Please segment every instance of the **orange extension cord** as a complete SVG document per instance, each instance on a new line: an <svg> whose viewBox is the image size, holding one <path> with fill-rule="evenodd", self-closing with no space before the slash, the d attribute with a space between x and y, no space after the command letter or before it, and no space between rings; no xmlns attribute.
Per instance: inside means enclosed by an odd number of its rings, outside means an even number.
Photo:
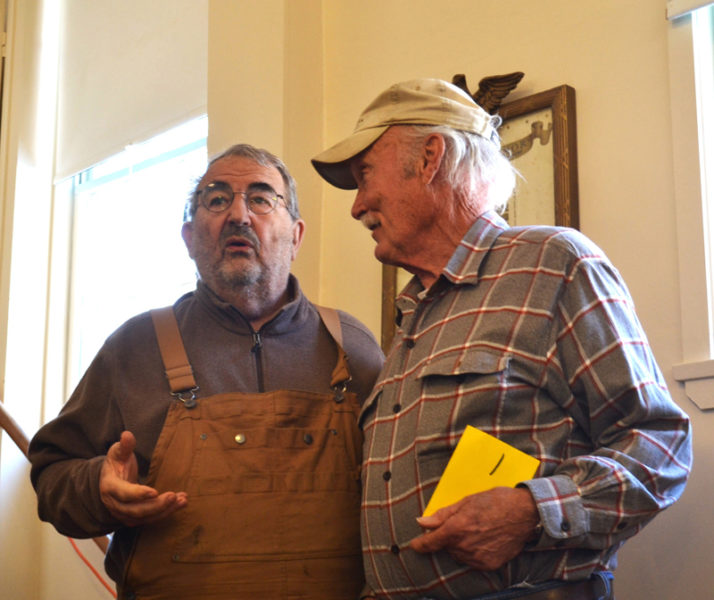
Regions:
<svg viewBox="0 0 714 600"><path fill-rule="evenodd" d="M76 543L72 538L67 538L75 551L81 559L91 571L99 581L109 592L115 599L117 595L111 586L94 567L88 559L84 555L79 548Z"/></svg>

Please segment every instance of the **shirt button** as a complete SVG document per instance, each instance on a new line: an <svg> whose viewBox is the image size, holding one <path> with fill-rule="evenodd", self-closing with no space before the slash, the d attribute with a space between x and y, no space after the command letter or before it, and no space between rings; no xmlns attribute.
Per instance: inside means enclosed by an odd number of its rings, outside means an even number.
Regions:
<svg viewBox="0 0 714 600"><path fill-rule="evenodd" d="M240 433L239 433L235 435L234 439L237 444L241 445L245 443L246 439L244 434Z"/></svg>
<svg viewBox="0 0 714 600"><path fill-rule="evenodd" d="M411 338L408 338L405 343L408 349L414 348L415 344L415 340Z"/></svg>
<svg viewBox="0 0 714 600"><path fill-rule="evenodd" d="M399 404L395 404L392 409L395 414L400 412L401 410L401 405Z"/></svg>
<svg viewBox="0 0 714 600"><path fill-rule="evenodd" d="M390 549L391 551L394 555L398 555L400 553L400 549L398 545L394 544L395 545L392 545Z"/></svg>
<svg viewBox="0 0 714 600"><path fill-rule="evenodd" d="M561 524L561 529L563 532L567 532L570 531L571 527L570 523L567 521L563 521Z"/></svg>
<svg viewBox="0 0 714 600"><path fill-rule="evenodd" d="M309 433L306 433L303 438L306 445L307 444L312 444L313 440L313 436Z"/></svg>
<svg viewBox="0 0 714 600"><path fill-rule="evenodd" d="M392 475L390 471L385 471L383 474L383 478L385 481L389 481L390 480Z"/></svg>

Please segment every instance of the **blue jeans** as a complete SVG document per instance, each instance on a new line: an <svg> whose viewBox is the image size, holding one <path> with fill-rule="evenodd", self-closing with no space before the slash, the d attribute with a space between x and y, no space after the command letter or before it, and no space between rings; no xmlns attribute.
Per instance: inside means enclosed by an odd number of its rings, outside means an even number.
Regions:
<svg viewBox="0 0 714 600"><path fill-rule="evenodd" d="M476 600L508 600L522 598L526 598L531 594L535 592L545 591L567 585L572 582L567 582L559 580L552 580L526 587L509 588L509 589L480 596ZM608 571L600 571L592 574L591 579L600 579L605 590L602 600L608 600L612 598L612 588L613 574Z"/></svg>
<svg viewBox="0 0 714 600"><path fill-rule="evenodd" d="M528 596L537 592L544 592L548 590L554 589L578 582L568 582L560 580L551 580L542 583L526 586L514 587L501 591L479 596L472 600L516 600L520 598L527 599ZM613 574L607 571L600 571L592 574L590 580L599 580L603 589L601 600L613 600L613 590L612 586ZM427 597L420 600L429 600Z"/></svg>

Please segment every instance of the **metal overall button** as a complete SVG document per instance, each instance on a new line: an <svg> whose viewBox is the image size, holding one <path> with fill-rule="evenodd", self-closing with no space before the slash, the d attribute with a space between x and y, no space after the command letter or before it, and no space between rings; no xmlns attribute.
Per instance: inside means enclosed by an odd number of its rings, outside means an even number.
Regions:
<svg viewBox="0 0 714 600"><path fill-rule="evenodd" d="M345 398L345 394L347 387L347 381L346 381L334 386L333 389L335 394L334 399L335 403L342 403Z"/></svg>

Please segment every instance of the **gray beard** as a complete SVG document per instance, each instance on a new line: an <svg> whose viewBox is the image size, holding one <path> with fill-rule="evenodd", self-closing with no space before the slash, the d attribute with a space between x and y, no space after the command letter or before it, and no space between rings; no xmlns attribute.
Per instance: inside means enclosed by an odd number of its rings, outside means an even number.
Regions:
<svg viewBox="0 0 714 600"><path fill-rule="evenodd" d="M210 253L204 253L202 249L193 256L199 275L205 284L224 300L235 304L239 298L262 305L274 302L276 297L283 293L289 273L291 258L291 238L286 237L279 243L281 247L269 265L261 262L260 243L253 231L236 226L228 229L222 235L221 239L224 240L232 234L243 235L254 243L254 255L251 259L246 249L246 260L226 253L218 262L212 264ZM197 238L196 242L204 241Z"/></svg>
<svg viewBox="0 0 714 600"><path fill-rule="evenodd" d="M241 291L244 286L253 286L260 283L264 276L263 270L256 264L249 265L242 269L238 270L232 269L224 263L221 263L215 273L216 280L223 286L228 289L235 292Z"/></svg>

